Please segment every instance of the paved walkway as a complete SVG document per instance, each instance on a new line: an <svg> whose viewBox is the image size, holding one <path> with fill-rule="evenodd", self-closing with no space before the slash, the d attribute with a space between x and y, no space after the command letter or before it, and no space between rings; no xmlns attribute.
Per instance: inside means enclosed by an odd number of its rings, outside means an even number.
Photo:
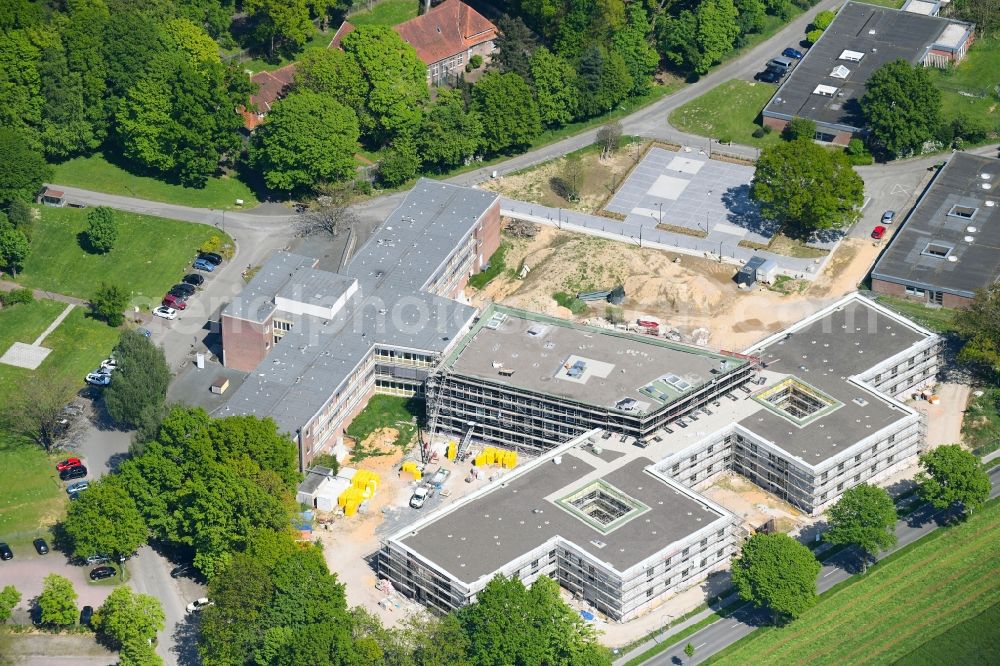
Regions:
<svg viewBox="0 0 1000 666"><path fill-rule="evenodd" d="M74 297L38 289L32 289L33 293L36 299L44 299L57 301L69 304L83 306L89 304L85 300ZM24 286L15 282L4 280L0 280L0 290L5 292L17 289L24 288Z"/></svg>
<svg viewBox="0 0 1000 666"><path fill-rule="evenodd" d="M75 306L74 304L68 304L64 310L60 314L35 340L32 345L37 346L41 344L48 335L58 327L69 314Z"/></svg>
<svg viewBox="0 0 1000 666"><path fill-rule="evenodd" d="M724 238L717 240L711 237L703 239L658 229L653 221L647 224L628 220L620 221L607 217L545 206L501 197L501 214L508 217L556 227L562 229L606 238L652 248L695 256L741 266L753 256L758 255L775 261L782 272L793 277L812 280L820 273L833 252L820 259L800 259L742 247L725 237L734 238L726 234L718 234Z"/></svg>

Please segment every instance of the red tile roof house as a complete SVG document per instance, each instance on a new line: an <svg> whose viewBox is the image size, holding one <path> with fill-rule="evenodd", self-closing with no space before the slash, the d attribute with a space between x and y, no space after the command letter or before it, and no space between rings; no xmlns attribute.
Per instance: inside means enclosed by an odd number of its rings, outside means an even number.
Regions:
<svg viewBox="0 0 1000 666"><path fill-rule="evenodd" d="M251 80L259 85L259 90L250 97L250 109L241 109L245 129L252 132L255 128L261 124L275 102L285 94L293 81L297 63L292 63L272 72L263 71L252 75Z"/></svg>
<svg viewBox="0 0 1000 666"><path fill-rule="evenodd" d="M428 84L440 85L460 75L466 64L473 55L480 55L487 61L495 49L494 42L497 36L497 27L474 9L460 0L446 0L425 14L392 27L404 40L413 46L418 56L428 67ZM356 27L345 21L338 30L330 44L330 48L339 48L342 39Z"/></svg>

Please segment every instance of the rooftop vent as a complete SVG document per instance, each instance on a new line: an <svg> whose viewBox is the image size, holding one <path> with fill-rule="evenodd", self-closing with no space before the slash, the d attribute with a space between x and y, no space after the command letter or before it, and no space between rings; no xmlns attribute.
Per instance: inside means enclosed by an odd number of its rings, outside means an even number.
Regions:
<svg viewBox="0 0 1000 666"><path fill-rule="evenodd" d="M947 257L948 261L953 263L958 261L958 257L954 255L951 255Z"/></svg>
<svg viewBox="0 0 1000 666"><path fill-rule="evenodd" d="M830 74L831 77L841 79L846 79L850 74L850 70L846 67L842 65L839 65L833 69Z"/></svg>
<svg viewBox="0 0 1000 666"><path fill-rule="evenodd" d="M985 205L988 207L993 207L995 206L995 202L991 200L989 200L985 202Z"/></svg>
<svg viewBox="0 0 1000 666"><path fill-rule="evenodd" d="M965 230L969 233L975 233L977 232L977 228L973 226L968 226Z"/></svg>
<svg viewBox="0 0 1000 666"><path fill-rule="evenodd" d="M979 175L984 180L989 180L993 177L991 173L985 173L985 172Z"/></svg>
<svg viewBox="0 0 1000 666"><path fill-rule="evenodd" d="M975 237L970 235L966 235L965 237L964 235L964 241L970 243L974 242L975 238Z"/></svg>
<svg viewBox="0 0 1000 666"><path fill-rule="evenodd" d="M860 62L865 54L861 52L850 50L843 50L838 59L843 60L854 62Z"/></svg>
<svg viewBox="0 0 1000 666"><path fill-rule="evenodd" d="M813 90L813 94L821 95L822 96L833 97L837 93L838 89L837 87L820 84Z"/></svg>

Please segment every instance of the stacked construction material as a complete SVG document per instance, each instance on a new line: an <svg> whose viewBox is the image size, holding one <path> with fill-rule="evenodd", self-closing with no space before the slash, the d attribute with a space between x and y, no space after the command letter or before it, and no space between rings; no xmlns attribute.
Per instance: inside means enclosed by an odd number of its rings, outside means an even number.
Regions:
<svg viewBox="0 0 1000 666"><path fill-rule="evenodd" d="M446 456L448 460L454 461L456 457L457 453L457 443L453 440L448 441Z"/></svg>
<svg viewBox="0 0 1000 666"><path fill-rule="evenodd" d="M422 477L422 472L417 461L410 460L403 463L401 469L401 473L409 473L413 475L414 480L419 481Z"/></svg>
<svg viewBox="0 0 1000 666"><path fill-rule="evenodd" d="M377 489L380 478L376 473L366 470L358 470L354 475L351 481L351 485L338 497L338 506L343 509L345 516L352 516L356 514L360 505L364 501L373 497Z"/></svg>
<svg viewBox="0 0 1000 666"><path fill-rule="evenodd" d="M509 470L517 465L517 453L493 447L485 447L474 459L475 466L480 467L490 465L498 465Z"/></svg>

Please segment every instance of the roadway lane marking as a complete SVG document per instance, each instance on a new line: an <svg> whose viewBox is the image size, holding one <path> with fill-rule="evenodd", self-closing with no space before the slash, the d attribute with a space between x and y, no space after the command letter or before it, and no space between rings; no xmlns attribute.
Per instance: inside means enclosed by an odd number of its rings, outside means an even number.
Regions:
<svg viewBox="0 0 1000 666"><path fill-rule="evenodd" d="M733 625L732 624L731 629L736 628L742 625L740 624L742 623L737 623Z"/></svg>
<svg viewBox="0 0 1000 666"><path fill-rule="evenodd" d="M699 649L707 645L707 642L706 642L699 645L695 646L695 649Z"/></svg>
<svg viewBox="0 0 1000 666"><path fill-rule="evenodd" d="M837 572L837 569L834 569L829 572L823 575L823 578L825 578Z"/></svg>

